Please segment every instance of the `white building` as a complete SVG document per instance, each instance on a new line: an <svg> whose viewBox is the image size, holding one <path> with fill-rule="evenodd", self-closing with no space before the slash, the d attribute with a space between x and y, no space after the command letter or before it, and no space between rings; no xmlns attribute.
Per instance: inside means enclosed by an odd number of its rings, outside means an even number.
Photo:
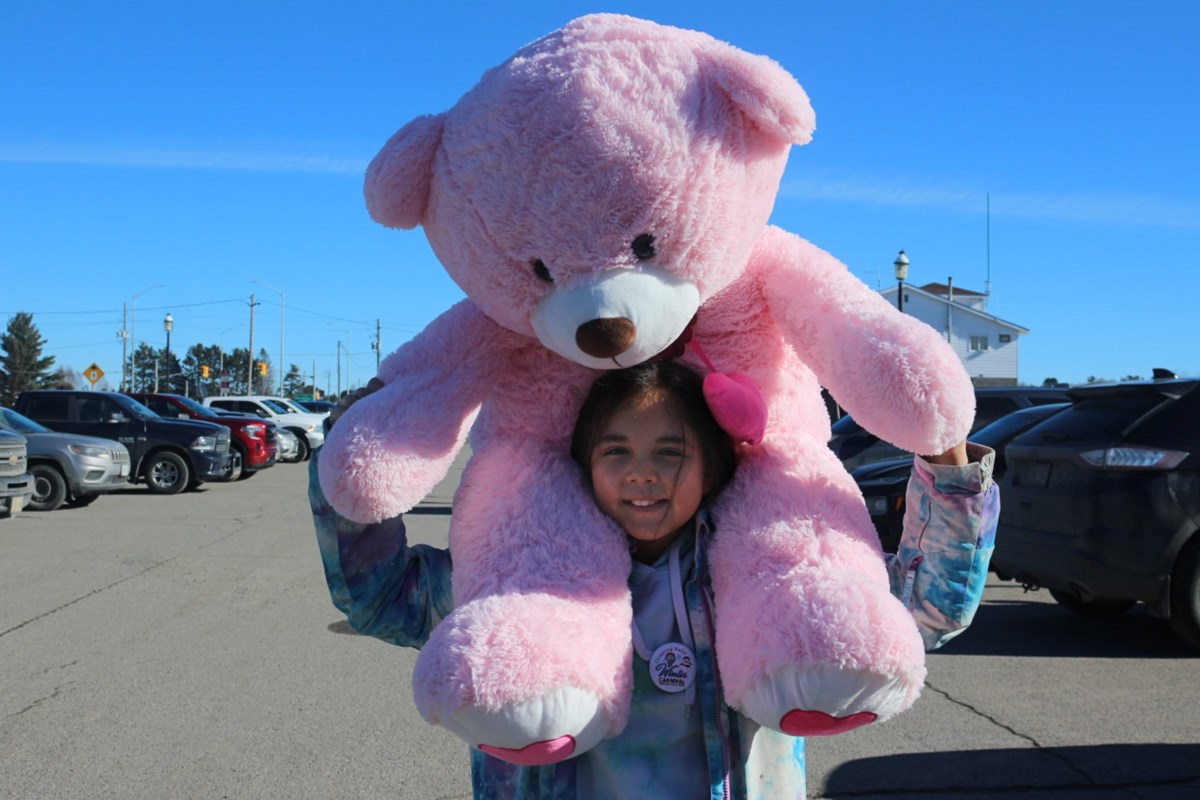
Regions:
<svg viewBox="0 0 1200 800"><path fill-rule="evenodd" d="M903 311L928 324L944 336L962 361L976 386L1011 386L1018 384L1019 337L1029 333L1028 329L989 314L987 310L988 295L939 283L931 283L920 287L904 284ZM893 305L897 305L898 285L880 291Z"/></svg>

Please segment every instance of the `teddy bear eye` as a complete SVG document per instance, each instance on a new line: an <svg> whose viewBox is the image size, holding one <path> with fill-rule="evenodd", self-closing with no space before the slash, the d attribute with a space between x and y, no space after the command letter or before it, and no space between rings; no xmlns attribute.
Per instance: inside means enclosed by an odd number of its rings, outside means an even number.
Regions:
<svg viewBox="0 0 1200 800"><path fill-rule="evenodd" d="M652 258L656 255L655 238L652 234L647 233L643 233L634 238L631 248L636 258L640 261L648 260Z"/></svg>
<svg viewBox="0 0 1200 800"><path fill-rule="evenodd" d="M541 280L548 283L553 283L553 277L544 263L541 259L532 259L530 263L536 277Z"/></svg>

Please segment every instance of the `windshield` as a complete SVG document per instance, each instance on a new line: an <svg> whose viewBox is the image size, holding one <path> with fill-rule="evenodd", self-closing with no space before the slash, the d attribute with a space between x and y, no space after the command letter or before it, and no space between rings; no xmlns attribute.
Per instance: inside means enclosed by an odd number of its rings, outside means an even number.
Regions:
<svg viewBox="0 0 1200 800"><path fill-rule="evenodd" d="M185 406L188 410L205 418L217 418L220 416L210 408L201 404L190 398L181 395L177 396L180 403Z"/></svg>
<svg viewBox="0 0 1200 800"><path fill-rule="evenodd" d="M155 419L160 416L149 408L138 401L126 395L113 394L111 395L137 418L142 420Z"/></svg>
<svg viewBox="0 0 1200 800"><path fill-rule="evenodd" d="M303 413L307 414L312 412L308 409L301 406L297 403L286 398L279 397L277 398L273 398L274 402L284 405L293 412L298 413Z"/></svg>
<svg viewBox="0 0 1200 800"><path fill-rule="evenodd" d="M263 399L261 402L276 413L283 414L294 413L292 409L277 401L269 399Z"/></svg>
<svg viewBox="0 0 1200 800"><path fill-rule="evenodd" d="M50 429L8 408L0 408L0 426L7 428L20 433L32 433L51 432Z"/></svg>

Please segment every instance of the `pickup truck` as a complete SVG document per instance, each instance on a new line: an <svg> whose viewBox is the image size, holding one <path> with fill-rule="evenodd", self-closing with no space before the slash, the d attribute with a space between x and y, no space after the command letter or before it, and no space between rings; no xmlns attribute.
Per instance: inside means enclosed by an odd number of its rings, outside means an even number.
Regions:
<svg viewBox="0 0 1200 800"><path fill-rule="evenodd" d="M167 393L142 393L128 392L129 396L140 402L164 418L195 419L222 425L230 429L232 460L228 480L246 479L263 469L271 467L276 463L277 453L276 427L272 421L248 416L222 416L212 409L182 395Z"/></svg>
<svg viewBox="0 0 1200 800"><path fill-rule="evenodd" d="M0 429L0 518L14 515L21 511L33 490L33 478L27 471L27 458L26 441L23 436Z"/></svg>
<svg viewBox="0 0 1200 800"><path fill-rule="evenodd" d="M174 494L196 486L207 480L219 480L227 475L231 459L229 428L211 423L191 420L164 419L130 397L114 392L78 390L36 390L21 393L15 404L16 411L56 431L80 434L118 441L128 449L131 460L130 479L145 482L150 491L157 494Z"/></svg>

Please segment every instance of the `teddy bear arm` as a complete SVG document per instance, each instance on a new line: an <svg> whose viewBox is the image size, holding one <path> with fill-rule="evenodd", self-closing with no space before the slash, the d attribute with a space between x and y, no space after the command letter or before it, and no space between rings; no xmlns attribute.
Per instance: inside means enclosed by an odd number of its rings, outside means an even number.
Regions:
<svg viewBox="0 0 1200 800"><path fill-rule="evenodd" d="M320 469L320 482L332 507L346 518L369 524L407 512L443 479L464 443L473 421L506 362L508 336L467 300L446 312L380 365L384 387L353 404L330 431Z"/></svg>
<svg viewBox="0 0 1200 800"><path fill-rule="evenodd" d="M866 429L906 450L924 454L939 454L965 438L974 416L974 392L968 375L948 343L929 326L900 312L854 276L835 258L796 236L773 228L765 234L756 253L762 273L765 299L782 334L838 402Z"/></svg>

